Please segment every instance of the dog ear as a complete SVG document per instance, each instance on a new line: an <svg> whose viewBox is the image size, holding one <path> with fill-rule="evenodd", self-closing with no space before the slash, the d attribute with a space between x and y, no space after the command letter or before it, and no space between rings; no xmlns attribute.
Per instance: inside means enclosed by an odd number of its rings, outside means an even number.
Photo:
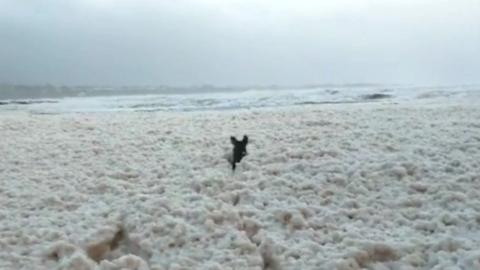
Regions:
<svg viewBox="0 0 480 270"><path fill-rule="evenodd" d="M248 138L245 134L243 137L243 140L242 140L244 144L247 144L248 142Z"/></svg>
<svg viewBox="0 0 480 270"><path fill-rule="evenodd" d="M235 137L233 136L231 136L230 139L232 144L235 145L237 141Z"/></svg>

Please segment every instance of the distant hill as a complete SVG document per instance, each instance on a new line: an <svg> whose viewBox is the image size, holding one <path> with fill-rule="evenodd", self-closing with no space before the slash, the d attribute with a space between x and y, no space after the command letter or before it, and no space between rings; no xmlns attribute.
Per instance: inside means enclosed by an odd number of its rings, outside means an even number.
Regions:
<svg viewBox="0 0 480 270"><path fill-rule="evenodd" d="M180 94L206 92L220 92L236 90L236 88L217 87L211 86L187 87L178 87L160 86L156 87L134 86L115 87L83 86L56 86L48 84L44 85L20 85L0 84L0 100L17 99L28 99L51 98L79 97L86 96L100 96L123 95L134 95L157 94Z"/></svg>
<svg viewBox="0 0 480 270"><path fill-rule="evenodd" d="M220 92L239 91L253 89L267 89L272 90L279 89L334 88L343 88L348 87L352 88L361 87L374 87L381 86L378 84L357 83L353 84L313 84L301 86L280 86L276 85L260 86L218 86L208 85L181 87L165 86L123 86L119 87L101 86L56 86L51 84L37 85L28 85L0 84L0 100L23 99L46 99L72 97L91 96L133 95L160 94L184 94Z"/></svg>

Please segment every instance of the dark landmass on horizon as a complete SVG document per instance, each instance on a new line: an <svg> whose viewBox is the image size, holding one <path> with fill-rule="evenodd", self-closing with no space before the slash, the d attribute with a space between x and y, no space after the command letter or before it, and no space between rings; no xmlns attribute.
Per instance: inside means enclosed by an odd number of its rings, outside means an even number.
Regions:
<svg viewBox="0 0 480 270"><path fill-rule="evenodd" d="M299 86L260 85L254 86L216 86L207 84L198 86L184 86L180 87L170 86L95 86L82 85L74 86L59 86L51 84L36 85L10 84L0 84L0 100L31 99L53 99L73 97L89 97L102 96L125 95L172 94L219 93L223 92L242 91L253 89L267 89L272 90L293 89L324 88L373 87L378 87L385 86L385 84L369 83L330 84L310 84Z"/></svg>

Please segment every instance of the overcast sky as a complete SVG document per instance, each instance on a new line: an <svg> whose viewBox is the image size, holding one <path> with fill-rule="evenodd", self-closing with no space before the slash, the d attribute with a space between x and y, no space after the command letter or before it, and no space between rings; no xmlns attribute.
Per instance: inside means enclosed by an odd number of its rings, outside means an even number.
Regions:
<svg viewBox="0 0 480 270"><path fill-rule="evenodd" d="M343 83L360 82L438 84L480 83L480 0L311 0L196 0L0 0L0 82L35 84L39 83L109 85L189 85L206 83L220 85L276 84L285 85L317 83Z"/></svg>

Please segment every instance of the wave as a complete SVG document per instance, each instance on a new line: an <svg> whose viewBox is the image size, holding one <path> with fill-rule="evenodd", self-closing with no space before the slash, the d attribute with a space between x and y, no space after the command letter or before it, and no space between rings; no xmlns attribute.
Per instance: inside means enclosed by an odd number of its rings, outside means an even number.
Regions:
<svg viewBox="0 0 480 270"><path fill-rule="evenodd" d="M383 102L392 103L443 98L448 99L473 96L480 97L480 87L470 87L459 86L455 87L397 87L393 88L377 87L356 87L352 88L342 87L279 89L252 88L240 91L211 92L182 94L162 94L134 95L99 97L81 97L36 101L29 100L4 102L0 105L5 105L10 108L15 105L26 105L31 111L44 113L59 112L57 113L80 112L131 111L195 111L241 109L289 106L336 104Z"/></svg>

